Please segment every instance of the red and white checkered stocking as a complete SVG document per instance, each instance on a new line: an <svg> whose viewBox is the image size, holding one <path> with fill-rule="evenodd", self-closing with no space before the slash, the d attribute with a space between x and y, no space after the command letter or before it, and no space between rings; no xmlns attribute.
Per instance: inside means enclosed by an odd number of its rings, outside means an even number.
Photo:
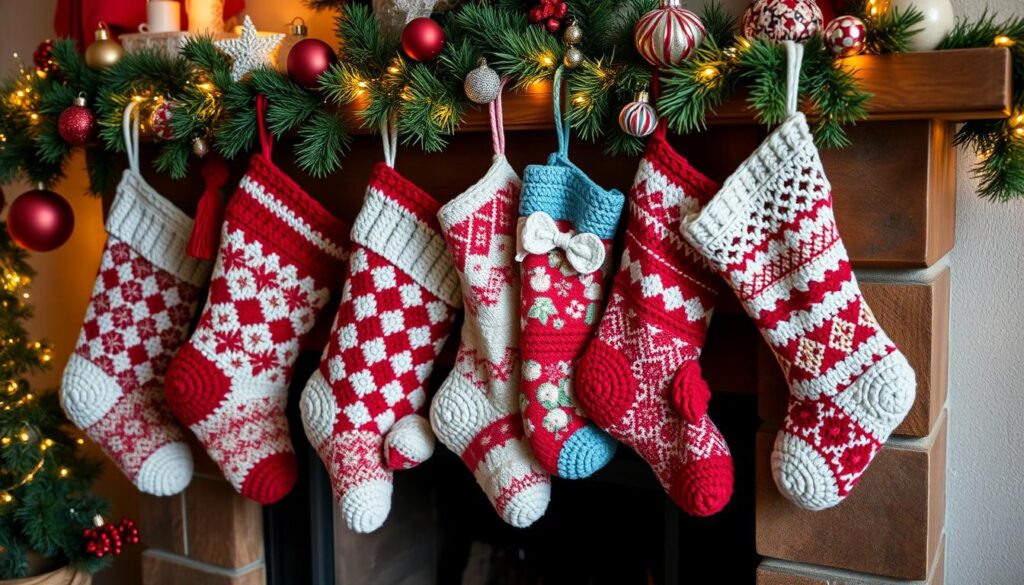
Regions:
<svg viewBox="0 0 1024 585"><path fill-rule="evenodd" d="M381 527L390 510L393 485L392 470L409 468L431 457L435 442L426 419L420 416L427 402L427 383L436 358L451 331L456 310L460 304L457 278L435 217L440 204L388 166L379 163L372 174L364 203L352 229L352 251L341 304L319 367L305 387L300 405L305 432L327 467L346 525L358 532L369 532Z"/></svg>
<svg viewBox="0 0 1024 585"><path fill-rule="evenodd" d="M187 258L185 251L193 221L150 187L134 170L126 170L107 220L108 236L97 279L76 348L63 374L61 401L69 419L102 448L140 491L156 495L170 495L182 491L192 479L193 460L181 428L168 409L163 396L163 377L172 356L186 339L188 328L197 308L199 291L209 277L210 263Z"/></svg>

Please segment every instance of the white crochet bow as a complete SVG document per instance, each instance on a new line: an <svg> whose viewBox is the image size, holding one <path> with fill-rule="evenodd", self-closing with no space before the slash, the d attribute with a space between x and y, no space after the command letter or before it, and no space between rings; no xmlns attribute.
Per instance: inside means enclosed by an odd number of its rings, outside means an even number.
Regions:
<svg viewBox="0 0 1024 585"><path fill-rule="evenodd" d="M574 270L582 274L594 272L602 266L605 258L605 248L600 238L592 233L576 233L571 230L564 232L560 231L554 219L544 211L537 211L527 217L520 231L517 261L521 261L528 254L546 254L557 247L564 250L568 261Z"/></svg>

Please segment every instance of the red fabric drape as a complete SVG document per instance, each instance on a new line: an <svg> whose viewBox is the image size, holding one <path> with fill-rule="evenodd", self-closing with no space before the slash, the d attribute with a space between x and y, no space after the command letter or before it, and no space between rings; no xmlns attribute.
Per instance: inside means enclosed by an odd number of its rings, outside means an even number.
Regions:
<svg viewBox="0 0 1024 585"><path fill-rule="evenodd" d="M75 39L83 49L93 42L95 30L99 21L106 22L115 34L138 31L138 25L146 21L146 0L58 0L54 21L56 35ZM224 0L224 19L226 20L244 10L246 0ZM184 2L181 2L181 21L183 29L187 29L187 17L184 7Z"/></svg>

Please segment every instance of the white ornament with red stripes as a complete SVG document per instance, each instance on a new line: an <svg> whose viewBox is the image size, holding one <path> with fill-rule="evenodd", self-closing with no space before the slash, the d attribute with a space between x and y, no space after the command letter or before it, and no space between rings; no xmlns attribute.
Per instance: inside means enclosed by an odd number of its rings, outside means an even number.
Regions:
<svg viewBox="0 0 1024 585"><path fill-rule="evenodd" d="M748 8L744 15L742 26L743 36L750 38L764 36L773 41L779 42L788 40L799 42L804 41L819 31L823 25L823 17L820 9L814 0L755 0Z"/></svg>
<svg viewBox="0 0 1024 585"><path fill-rule="evenodd" d="M634 101L627 104L620 112L618 120L622 130L629 135L637 137L645 137L653 133L658 123L656 110L649 102L647 92L640 92Z"/></svg>
<svg viewBox="0 0 1024 585"><path fill-rule="evenodd" d="M681 7L679 0L662 0L661 7L646 13L638 21L634 29L634 41L639 54L652 65L663 68L680 64L692 55L705 36L705 28L698 15Z"/></svg>
<svg viewBox="0 0 1024 585"><path fill-rule="evenodd" d="M834 56L842 58L858 55L865 50L866 29L864 23L858 17L846 15L835 18L825 27L823 35L826 46Z"/></svg>

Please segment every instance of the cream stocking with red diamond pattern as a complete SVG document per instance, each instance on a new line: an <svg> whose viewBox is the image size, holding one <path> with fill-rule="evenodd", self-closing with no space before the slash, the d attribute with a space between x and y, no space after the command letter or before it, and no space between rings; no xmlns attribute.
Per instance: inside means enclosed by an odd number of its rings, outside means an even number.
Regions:
<svg viewBox="0 0 1024 585"><path fill-rule="evenodd" d="M796 84L802 47L789 42L787 48L789 71L788 119L727 179L721 190L701 212L685 220L682 233L725 277L771 347L788 380L791 394L786 418L772 454L772 471L780 491L796 504L815 511L836 505L851 491L894 428L903 420L915 398L915 375L908 362L877 323L860 292L834 218L831 191L804 116L796 111Z"/></svg>

